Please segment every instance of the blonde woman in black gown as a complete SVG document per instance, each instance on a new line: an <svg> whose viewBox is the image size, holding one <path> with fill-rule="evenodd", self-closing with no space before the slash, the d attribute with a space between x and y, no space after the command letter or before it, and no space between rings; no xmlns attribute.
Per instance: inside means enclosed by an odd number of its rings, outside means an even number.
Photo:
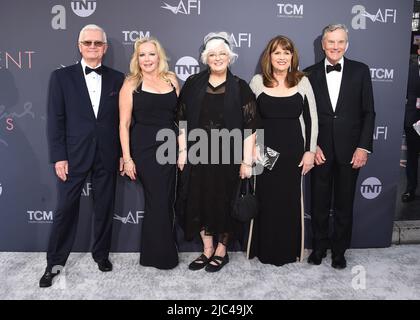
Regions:
<svg viewBox="0 0 420 320"><path fill-rule="evenodd" d="M173 227L176 164L161 164L157 161L156 152L161 143L156 140L157 133L163 129L174 130L175 114L179 89L175 74L168 71L168 64L166 54L160 43L155 38L143 38L136 41L133 55L130 64L130 73L124 83L120 93L120 137L124 163L124 173L134 180L139 178L143 186L145 201L145 213L142 221L140 265L151 266L161 269L171 269L178 265L178 256ZM133 119L134 124L130 132L130 125Z"/></svg>
<svg viewBox="0 0 420 320"><path fill-rule="evenodd" d="M277 36L270 41L264 51L261 61L262 73L253 77L250 84L251 88L257 96L258 109L264 130L264 144L280 153L279 157L272 170L264 169L263 173L257 177L257 196L259 200L259 214L251 231L250 243L248 245L248 253L251 258L257 256L261 262L279 266L288 263L303 259L304 239L304 215L302 193L302 178L313 168L318 129L318 122L314 95L308 79L298 69L299 64L297 51L292 41L285 36Z"/></svg>

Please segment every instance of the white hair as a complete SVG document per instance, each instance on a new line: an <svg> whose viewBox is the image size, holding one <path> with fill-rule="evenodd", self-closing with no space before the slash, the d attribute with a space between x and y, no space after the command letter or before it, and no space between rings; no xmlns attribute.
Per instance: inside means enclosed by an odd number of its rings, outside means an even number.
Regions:
<svg viewBox="0 0 420 320"><path fill-rule="evenodd" d="M78 40L79 42L83 41L83 33L88 30L94 30L101 31L102 33L103 42L107 43L107 37L105 32L103 28L102 28L97 25L93 24L89 24L85 26L81 29Z"/></svg>
<svg viewBox="0 0 420 320"><path fill-rule="evenodd" d="M238 56L232 49L232 44L230 40L229 34L226 32L211 32L204 37L204 48L201 54L201 60L203 64L207 64L208 53L213 50L218 46L223 45L226 51L228 52L230 64L234 63Z"/></svg>
<svg viewBox="0 0 420 320"><path fill-rule="evenodd" d="M339 29L344 31L346 34L346 39L348 42L348 31L349 33L347 26L343 24L331 24L327 26L323 29L322 35L322 39L323 41L327 33L332 32Z"/></svg>

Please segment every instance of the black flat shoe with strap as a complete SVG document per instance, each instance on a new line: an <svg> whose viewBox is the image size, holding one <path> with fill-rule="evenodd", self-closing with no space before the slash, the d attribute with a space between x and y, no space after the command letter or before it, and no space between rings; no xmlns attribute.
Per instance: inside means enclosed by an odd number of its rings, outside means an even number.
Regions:
<svg viewBox="0 0 420 320"><path fill-rule="evenodd" d="M211 258L206 258L208 257L204 254L201 254L198 258L191 262L188 267L189 269L194 271L202 269L210 262Z"/></svg>
<svg viewBox="0 0 420 320"><path fill-rule="evenodd" d="M226 265L229 261L229 257L227 253L226 253L224 257L214 255L210 260L207 265L205 269L205 271L210 272L217 272L222 269L224 265ZM215 265L210 263L211 262L215 263Z"/></svg>

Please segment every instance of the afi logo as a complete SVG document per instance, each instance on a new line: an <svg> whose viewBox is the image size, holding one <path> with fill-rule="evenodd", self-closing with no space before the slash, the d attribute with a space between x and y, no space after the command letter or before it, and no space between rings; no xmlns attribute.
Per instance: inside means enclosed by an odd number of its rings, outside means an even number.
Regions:
<svg viewBox="0 0 420 320"><path fill-rule="evenodd" d="M180 80L185 81L190 75L195 74L200 72L200 69L199 64L195 58L188 56L184 56L177 61L175 67L175 72L177 76Z"/></svg>
<svg viewBox="0 0 420 320"><path fill-rule="evenodd" d="M387 126L380 126L376 127L373 137L374 141L375 140L383 139L385 141L387 140L388 128Z"/></svg>
<svg viewBox="0 0 420 320"><path fill-rule="evenodd" d="M378 9L377 14L372 14L367 12L364 6L360 5L355 5L352 9L352 13L356 15L352 18L352 28L356 30L361 29L366 29L366 23L367 19L368 19L375 23L377 22L382 23L396 23L397 13L397 9L382 9L384 10Z"/></svg>
<svg viewBox="0 0 420 320"><path fill-rule="evenodd" d="M139 224L140 219L144 218L143 217L144 211L136 211L134 215L133 215L131 211L129 211L128 215L125 217L120 216L116 214L114 214L114 220L116 220L120 221L124 224Z"/></svg>
<svg viewBox="0 0 420 320"><path fill-rule="evenodd" d="M29 216L29 223L52 223L53 221L53 211L42 211L36 210L38 211L27 211L27 212Z"/></svg>
<svg viewBox="0 0 420 320"><path fill-rule="evenodd" d="M76 1L71 1L71 7L73 11L77 16L82 17L87 17L91 15L95 12L96 8L96 1L94 0L80 0Z"/></svg>
<svg viewBox="0 0 420 320"><path fill-rule="evenodd" d="M89 197L91 193L92 188L92 184L90 182L86 183L86 184L82 190L82 191L81 195L85 197Z"/></svg>
<svg viewBox="0 0 420 320"><path fill-rule="evenodd" d="M178 13L182 14L189 15L192 13L192 9L196 10L198 16L199 14L200 16L201 8L201 1L199 0L180 0L180 1L177 6L172 6L165 2L163 2L164 5L160 7L170 11L175 14L179 14Z"/></svg>
<svg viewBox="0 0 420 320"><path fill-rule="evenodd" d="M277 5L278 9L278 13L277 15L278 17L297 18L303 18L303 13L304 9L303 5L289 4L278 3Z"/></svg>
<svg viewBox="0 0 420 320"><path fill-rule="evenodd" d="M138 39L141 38L150 37L150 31L146 31L146 32L140 30L138 31L122 31L122 32L124 36L124 44L130 44L130 45Z"/></svg>
<svg viewBox="0 0 420 320"><path fill-rule="evenodd" d="M392 82L394 77L394 69L373 68L370 68L371 75L372 81L379 82Z"/></svg>
<svg viewBox="0 0 420 320"><path fill-rule="evenodd" d="M251 33L238 33L236 36L232 33L230 37L231 43L233 43L235 47L237 47L239 48L243 46L247 46L249 49L251 46L251 40L252 38Z"/></svg>
<svg viewBox="0 0 420 320"><path fill-rule="evenodd" d="M380 194L382 190L382 184L380 180L374 177L370 177L363 181L362 185L361 186L361 193L364 198L370 200L377 198Z"/></svg>

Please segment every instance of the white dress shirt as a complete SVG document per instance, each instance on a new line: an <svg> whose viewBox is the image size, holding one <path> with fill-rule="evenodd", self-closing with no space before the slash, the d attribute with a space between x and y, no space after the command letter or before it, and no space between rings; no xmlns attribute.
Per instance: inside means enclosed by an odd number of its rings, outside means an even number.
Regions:
<svg viewBox="0 0 420 320"><path fill-rule="evenodd" d="M329 95L332 107L334 112L335 112L338 99L341 85L342 77L344 66L344 58L342 57L338 63L342 64L341 65L341 72L336 71L332 71L328 73L326 73L326 66L329 65L333 65L327 60L329 59L325 59L325 63L324 70L326 77Z"/></svg>
<svg viewBox="0 0 420 320"><path fill-rule="evenodd" d="M82 59L81 61L81 65L85 79L92 107L96 118L97 118L98 113L101 94L101 92L102 76L97 74L96 72L90 72L87 76L85 73L85 67L87 66L86 62ZM100 63L97 67L101 66L101 64Z"/></svg>

